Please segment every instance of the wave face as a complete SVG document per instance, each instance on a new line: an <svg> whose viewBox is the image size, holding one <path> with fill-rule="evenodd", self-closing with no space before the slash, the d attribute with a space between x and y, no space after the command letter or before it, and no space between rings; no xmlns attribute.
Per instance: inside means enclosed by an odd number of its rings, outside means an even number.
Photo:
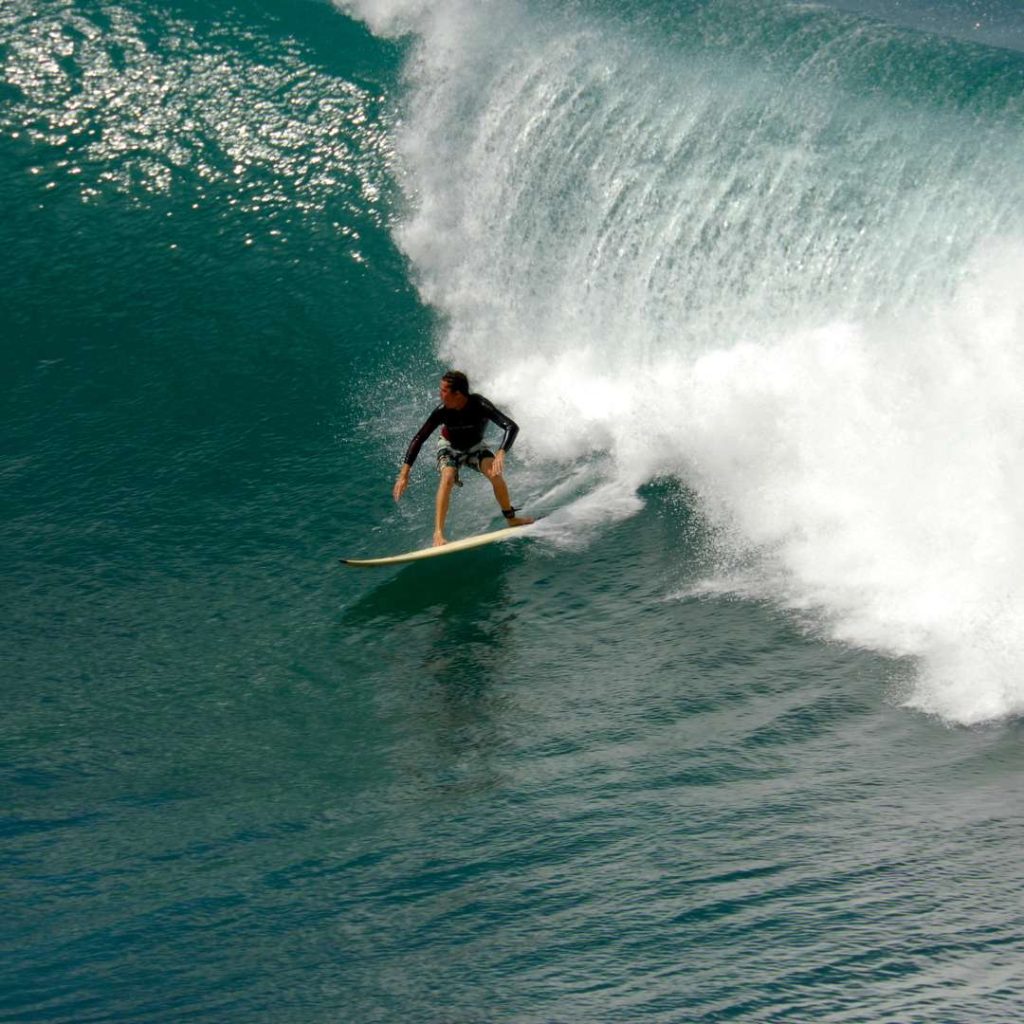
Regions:
<svg viewBox="0 0 1024 1024"><path fill-rule="evenodd" d="M379 34L413 34L399 147L410 212L395 231L425 296L445 316L441 355L518 412L526 455L539 463L572 463L597 450L608 453L607 494L625 494L658 475L677 475L693 488L721 546L722 573L706 584L769 600L793 610L829 637L914 661L909 703L959 723L979 722L1024 711L1024 385L1024 144L1020 133L1022 56L820 7L730 1L667 11L633 4L617 15L579 4L541 13L540 5L389 2L345 4Z"/></svg>

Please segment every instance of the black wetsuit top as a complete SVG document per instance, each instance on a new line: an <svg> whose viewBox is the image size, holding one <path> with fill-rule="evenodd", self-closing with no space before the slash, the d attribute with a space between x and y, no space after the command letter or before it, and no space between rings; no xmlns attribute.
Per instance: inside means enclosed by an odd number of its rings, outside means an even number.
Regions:
<svg viewBox="0 0 1024 1024"><path fill-rule="evenodd" d="M478 394L470 394L465 406L460 410L446 408L443 404L436 407L409 444L404 460L407 465L413 465L423 443L439 425L442 430L442 435L451 447L459 451L466 451L482 441L488 420L493 422L505 432L498 448L509 451L520 429L515 422L495 407L488 399Z"/></svg>

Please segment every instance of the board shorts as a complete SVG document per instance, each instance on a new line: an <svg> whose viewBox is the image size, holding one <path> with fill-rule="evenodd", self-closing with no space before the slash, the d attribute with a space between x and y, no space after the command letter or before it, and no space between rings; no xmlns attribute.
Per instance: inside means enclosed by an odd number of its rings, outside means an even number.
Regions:
<svg viewBox="0 0 1024 1024"><path fill-rule="evenodd" d="M460 468L468 467L482 473L481 461L495 456L485 443L481 442L464 451L453 448L444 437L439 437L436 460L436 466L439 474L444 468L452 468L456 470L456 481L461 485L458 476Z"/></svg>

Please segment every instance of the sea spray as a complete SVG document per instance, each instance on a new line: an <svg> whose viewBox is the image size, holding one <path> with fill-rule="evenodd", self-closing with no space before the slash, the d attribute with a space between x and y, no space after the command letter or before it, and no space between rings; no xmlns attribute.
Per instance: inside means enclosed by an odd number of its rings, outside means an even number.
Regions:
<svg viewBox="0 0 1024 1024"><path fill-rule="evenodd" d="M723 583L733 590L782 603L847 643L920 659L919 685L910 702L965 723L1024 709L1019 663L1024 646L1024 548L1020 526L1024 503L1024 471L1016 455L1024 441L1019 392L1024 302L1007 284L1024 270L1024 247L986 252L952 303L915 319L866 329L837 323L769 345L742 345L698 359L680 390L691 399L675 423L681 437L679 472L702 490L734 546L761 553L757 561Z"/></svg>
<svg viewBox="0 0 1024 1024"><path fill-rule="evenodd" d="M938 40L922 65L943 87L924 89L894 72L902 46L918 54L929 42L822 12L808 12L775 59L748 66L719 36L675 48L605 29L600 20L540 15L526 5L506 4L496 33L476 6L375 3L354 8L380 31L419 32L407 69L406 119L398 140L410 210L395 230L423 294L445 317L441 356L468 369L493 396L511 405L524 426L523 452L539 462L570 464L597 451L608 454L604 494L628 495L653 476L676 473L700 495L703 512L747 568L730 586L791 608L830 638L918 660L910 703L964 724L1024 711L1024 477L1018 465L1024 430L1021 353L1024 313L1017 283L1024 272L1024 153L1013 115L1015 98L997 74L972 96L959 89L977 52ZM848 87L865 63L878 71L878 87L859 93ZM737 41L756 31L738 19L767 6L735 4ZM606 501L610 514L627 514L636 501ZM720 25L731 5L717 4Z"/></svg>

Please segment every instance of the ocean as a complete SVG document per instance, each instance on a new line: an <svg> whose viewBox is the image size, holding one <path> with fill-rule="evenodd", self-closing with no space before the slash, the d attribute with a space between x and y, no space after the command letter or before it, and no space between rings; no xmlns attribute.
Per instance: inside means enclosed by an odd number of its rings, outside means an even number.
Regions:
<svg viewBox="0 0 1024 1024"><path fill-rule="evenodd" d="M0 9L0 268L2 803L0 1022L254 1023L851 1022L1010 1024L1024 1015L1024 14L1014 0L257 0L5 0ZM390 570L346 569L339 558L393 554L431 542L436 474L427 448L400 503L390 495L396 470L451 366L521 425L505 469L514 502L542 521L516 541ZM451 503L449 538L501 525L489 485L469 471Z"/></svg>

